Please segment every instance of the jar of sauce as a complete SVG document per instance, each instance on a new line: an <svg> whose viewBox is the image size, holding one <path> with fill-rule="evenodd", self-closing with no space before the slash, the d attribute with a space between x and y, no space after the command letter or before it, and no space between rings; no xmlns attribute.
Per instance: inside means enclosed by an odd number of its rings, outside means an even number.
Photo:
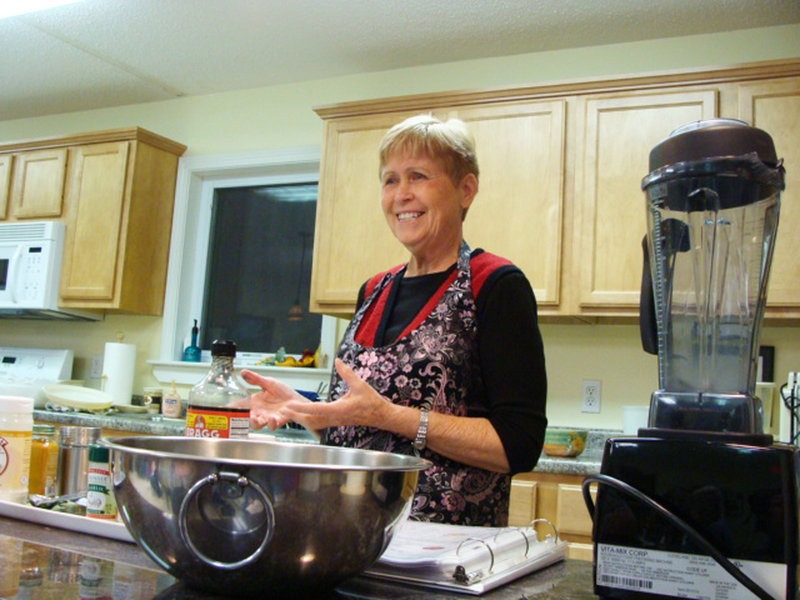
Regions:
<svg viewBox="0 0 800 600"><path fill-rule="evenodd" d="M53 496L57 495L58 455L59 447L55 437L55 426L46 424L33 424L28 490L30 494Z"/></svg>

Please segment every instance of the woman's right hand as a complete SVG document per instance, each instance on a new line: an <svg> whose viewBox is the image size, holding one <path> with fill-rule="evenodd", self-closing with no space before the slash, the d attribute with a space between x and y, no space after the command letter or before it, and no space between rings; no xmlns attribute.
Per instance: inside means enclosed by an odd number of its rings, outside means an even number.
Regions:
<svg viewBox="0 0 800 600"><path fill-rule="evenodd" d="M264 377L248 370L242 370L241 375L246 383L260 387L261 391L249 396L251 428L260 429L266 426L271 430L276 430L292 420L281 411L290 401L310 401L289 386L270 377Z"/></svg>

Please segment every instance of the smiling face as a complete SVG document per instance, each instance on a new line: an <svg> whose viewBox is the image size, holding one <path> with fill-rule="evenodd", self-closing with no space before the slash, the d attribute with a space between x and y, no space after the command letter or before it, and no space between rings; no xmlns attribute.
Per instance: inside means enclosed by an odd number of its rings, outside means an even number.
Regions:
<svg viewBox="0 0 800 600"><path fill-rule="evenodd" d="M477 191L477 178L472 174L466 175L460 182L454 183L440 161L422 154L394 153L388 157L381 172L381 204L387 222L393 233L412 255L407 274L414 275L444 270L455 261L462 236L462 220L464 212L470 205Z"/></svg>

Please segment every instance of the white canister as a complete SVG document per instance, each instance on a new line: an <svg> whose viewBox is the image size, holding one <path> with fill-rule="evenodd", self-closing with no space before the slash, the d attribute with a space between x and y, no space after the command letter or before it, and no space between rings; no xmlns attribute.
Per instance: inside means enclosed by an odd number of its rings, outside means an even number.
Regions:
<svg viewBox="0 0 800 600"><path fill-rule="evenodd" d="M25 502L28 494L28 483L32 442L33 416L33 398L10 396L0 396L0 500L15 502Z"/></svg>

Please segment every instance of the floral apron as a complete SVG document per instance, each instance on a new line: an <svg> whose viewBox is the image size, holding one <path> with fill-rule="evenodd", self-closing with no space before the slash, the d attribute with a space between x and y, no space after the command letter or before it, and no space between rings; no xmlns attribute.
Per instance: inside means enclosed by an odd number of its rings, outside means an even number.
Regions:
<svg viewBox="0 0 800 600"><path fill-rule="evenodd" d="M397 404L460 416L468 415L468 401L479 380L477 352L476 309L471 287L470 248L462 241L457 263L455 279L420 325L390 344L375 347L359 344L354 337L369 307L392 280L393 274L387 273L364 302L348 326L337 355L377 391ZM419 455L433 462L433 466L420 474L411 514L412 519L466 525L506 526L511 476L465 465L447 458L426 448ZM325 430L323 444L371 449L404 454L417 454L410 439L376 428L360 426L344 426ZM347 392L347 386L334 370L331 382L330 401L336 400Z"/></svg>

